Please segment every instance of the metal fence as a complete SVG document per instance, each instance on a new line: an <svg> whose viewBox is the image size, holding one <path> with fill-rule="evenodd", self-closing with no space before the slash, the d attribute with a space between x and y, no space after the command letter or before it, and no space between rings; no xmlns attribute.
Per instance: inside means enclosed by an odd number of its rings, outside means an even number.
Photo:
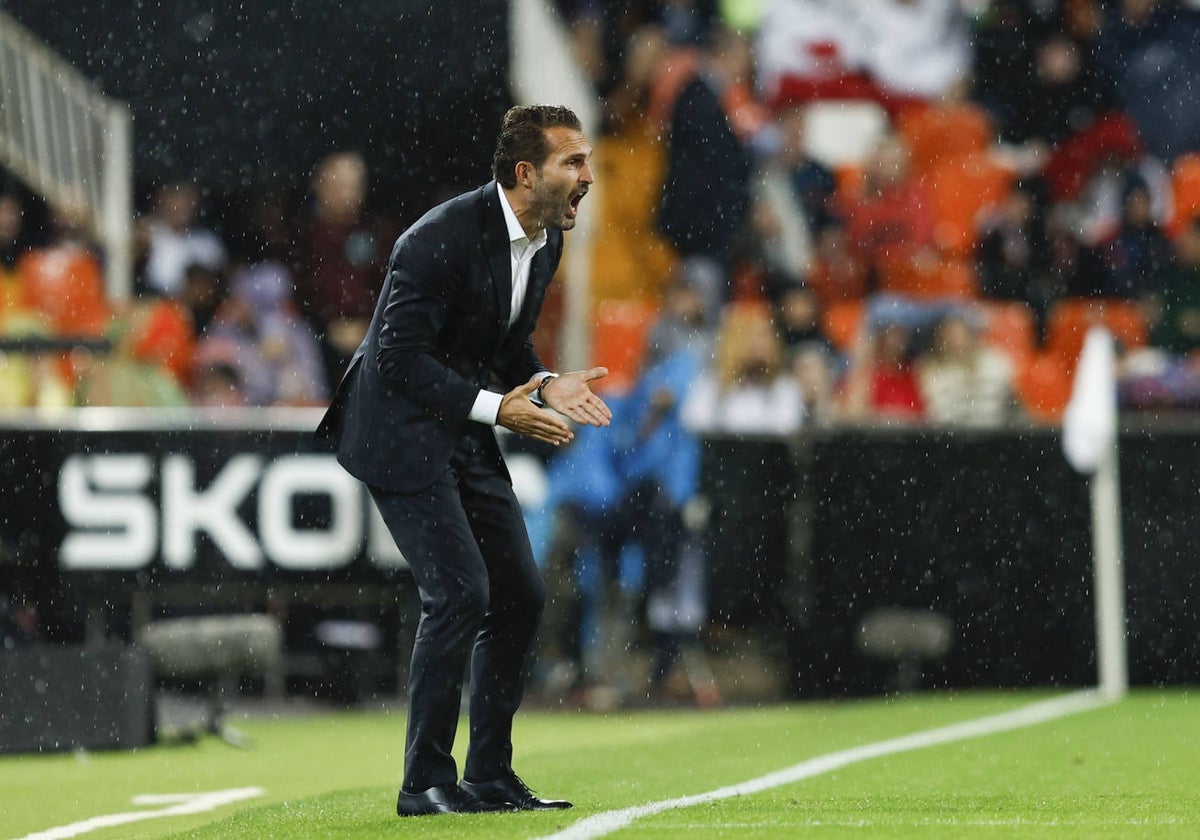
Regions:
<svg viewBox="0 0 1200 840"><path fill-rule="evenodd" d="M127 298L132 288L132 207L131 118L127 104L108 97L7 14L0 12L0 162L54 206L78 208L84 212L86 223L104 248L108 294L115 299Z"/></svg>

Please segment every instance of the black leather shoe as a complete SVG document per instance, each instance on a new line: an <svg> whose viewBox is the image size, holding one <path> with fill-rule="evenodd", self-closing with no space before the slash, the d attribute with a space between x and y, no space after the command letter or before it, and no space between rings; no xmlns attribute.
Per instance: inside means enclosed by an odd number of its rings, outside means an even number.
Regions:
<svg viewBox="0 0 1200 840"><path fill-rule="evenodd" d="M432 787L420 792L411 792L401 789L397 800L397 814L402 817L454 813L477 813L515 810L515 806L504 803L488 803L462 791L457 785L449 784Z"/></svg>
<svg viewBox="0 0 1200 840"><path fill-rule="evenodd" d="M568 809L573 807L571 802L563 800L548 800L537 797L523 781L513 772L496 780L482 782L472 782L465 779L460 784L461 789L466 793L484 803L501 804L521 810L549 810Z"/></svg>

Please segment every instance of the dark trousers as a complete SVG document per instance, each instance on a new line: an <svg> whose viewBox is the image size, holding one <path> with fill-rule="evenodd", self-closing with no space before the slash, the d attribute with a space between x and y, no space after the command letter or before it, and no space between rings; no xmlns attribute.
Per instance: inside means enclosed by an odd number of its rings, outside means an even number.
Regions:
<svg viewBox="0 0 1200 840"><path fill-rule="evenodd" d="M409 563L420 596L421 614L413 651L409 685L409 707L403 788L412 792L459 781L451 752L458 722L463 678L469 660L471 665L470 740L463 777L479 782L495 779L512 769L511 721L522 699L528 660L545 600L545 586L535 563L521 512L495 444L470 435L456 452L446 473L431 487L414 495L399 494L373 487L371 493L395 541Z"/></svg>

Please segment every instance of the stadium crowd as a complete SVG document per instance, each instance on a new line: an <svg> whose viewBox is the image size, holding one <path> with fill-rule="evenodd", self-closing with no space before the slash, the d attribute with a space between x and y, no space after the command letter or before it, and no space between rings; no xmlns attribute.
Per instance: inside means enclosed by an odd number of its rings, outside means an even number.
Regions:
<svg viewBox="0 0 1200 840"><path fill-rule="evenodd" d="M612 578L633 547L655 652L654 680L662 680L679 656L689 662L698 701L716 699L694 644L705 615L696 534L699 432L784 436L804 427L881 421L990 427L1060 416L1087 325L1105 323L1121 345L1121 398L1128 408L1200 408L1200 8L1180 0L558 0L578 61L603 103L592 271L595 362L609 365L613 429L586 430L550 468L550 498L575 537L569 552ZM244 223L203 215L204 184L163 184L137 221L137 296L120 306L104 297L99 256L71 207L54 207L41 231L27 230L25 197L9 190L0 200L0 406L127 405L269 406L321 405L365 329L397 225L368 207L368 162L357 152L333 152L317 165L303 208L266 193ZM600 669L577 639L578 673ZM66 352L49 337L91 338Z"/></svg>
<svg viewBox="0 0 1200 840"><path fill-rule="evenodd" d="M1200 266L1200 105L1191 93L1200 73L1200 11L1180 0L899 0L736 2L653 0L618 4L559 0L579 62L606 107L598 151L603 191L593 261L597 355L646 340L657 317L694 304L697 330L713 345L708 408L692 415L704 427L740 429L739 417L783 433L803 424L878 418L996 426L1021 416L1054 420L1065 402L1071 368L1088 322L1106 322L1123 344L1126 404L1157 407L1194 406L1200 387L1190 355L1198 346L1196 281ZM105 339L69 354L6 353L0 371L0 403L7 405L319 405L363 331L396 226L367 210L367 163L359 153L338 151L319 163L303 210L269 193L243 219L199 221L204 184L163 184L137 222L137 301L116 307L103 296L99 260L71 207L54 207L41 231L24 231L22 197L10 189L0 199L0 313L4 337L20 343L51 334ZM613 381L628 386L647 354L624 348ZM768 412L729 394L731 384L754 385L758 376Z"/></svg>

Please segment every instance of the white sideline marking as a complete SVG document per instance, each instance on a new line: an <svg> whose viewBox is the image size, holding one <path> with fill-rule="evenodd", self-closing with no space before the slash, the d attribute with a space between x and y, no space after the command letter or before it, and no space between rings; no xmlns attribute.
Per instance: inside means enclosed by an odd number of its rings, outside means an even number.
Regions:
<svg viewBox="0 0 1200 840"><path fill-rule="evenodd" d="M702 793L604 812L586 818L565 829L539 840L593 840L628 826L637 819L667 811L760 792L813 777L856 763L880 757L999 733L1026 727L1107 705L1112 701L1096 690L1090 689L1022 707L1015 710L823 755L748 781Z"/></svg>
<svg viewBox="0 0 1200 840"><path fill-rule="evenodd" d="M191 794L151 794L136 796L132 800L135 805L168 805L157 810L127 812L104 815L30 834L17 840L62 840L100 829L159 818L194 814L212 810L226 805L260 796L265 793L265 789L258 787L245 787Z"/></svg>

